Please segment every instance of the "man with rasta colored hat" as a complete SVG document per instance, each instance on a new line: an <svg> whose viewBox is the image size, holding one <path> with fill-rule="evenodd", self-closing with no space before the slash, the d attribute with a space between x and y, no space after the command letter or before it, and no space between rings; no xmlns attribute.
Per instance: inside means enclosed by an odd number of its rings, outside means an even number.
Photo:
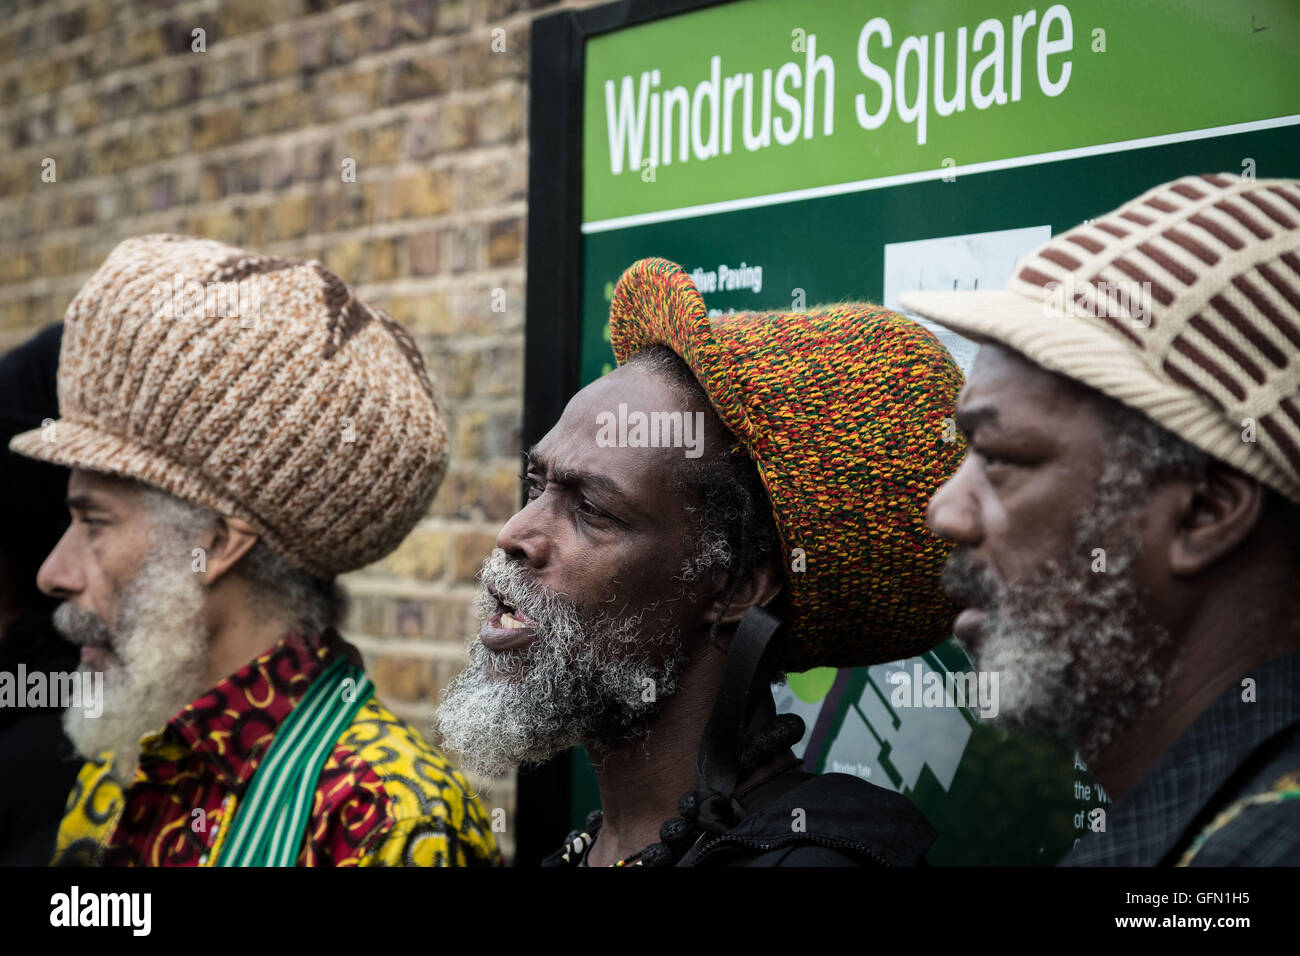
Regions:
<svg viewBox="0 0 1300 956"><path fill-rule="evenodd" d="M446 434L441 410L415 343L390 317L359 302L344 283L320 264L248 253L214 241L159 234L121 242L67 310L58 375L60 419L11 440L14 452L71 468L66 497L73 522L39 569L38 587L58 601L54 625L81 649L81 674L102 676L102 713L65 712L64 730L86 759L58 833L56 863L167 866L471 865L500 862L487 817L458 770L378 701L356 653L338 634L344 600L334 578L391 553L424 513L445 472Z"/></svg>
<svg viewBox="0 0 1300 956"><path fill-rule="evenodd" d="M1063 862L1069 865L1300 865L1300 469L1300 181L1205 175L1171 181L1054 238L1022 261L1004 291L906 293L902 304L982 343L958 405L957 421L970 440L966 460L930 503L931 526L955 545L944 582L966 606L954 628L981 669L1001 671L1001 717L1068 737L1114 801Z"/></svg>
<svg viewBox="0 0 1300 956"><path fill-rule="evenodd" d="M877 306L841 305L800 313L734 314L711 319L696 288L677 264L648 258L629 267L616 286L610 314L611 341L620 366L574 395L557 424L525 455L525 506L503 527L482 572L480 635L470 645L470 666L448 686L437 721L448 747L485 774L498 774L583 743L595 762L602 807L545 862L553 866L664 865L911 865L920 862L936 834L906 797L844 774L808 774L791 751L806 729L796 715L776 715L769 683L792 670L885 662L918 653L945 638L952 609L937 583L947 549L924 525L929 496L956 467L963 449L946 428L962 378L950 356L928 330Z"/></svg>

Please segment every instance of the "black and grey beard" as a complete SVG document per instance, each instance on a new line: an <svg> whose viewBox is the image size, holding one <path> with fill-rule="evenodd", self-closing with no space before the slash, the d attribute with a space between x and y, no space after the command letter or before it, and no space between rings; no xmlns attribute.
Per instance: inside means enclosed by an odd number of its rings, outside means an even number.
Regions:
<svg viewBox="0 0 1300 956"><path fill-rule="evenodd" d="M1091 508L1078 519L1068 548L1035 573L1010 585L994 578L986 567L975 567L961 548L952 553L942 577L948 593L988 612L978 648L973 654L976 669L1000 674L999 718L1013 725L1042 729L1073 741L1086 762L1094 760L1123 730L1158 704L1173 670L1162 653L1172 640L1167 630L1149 621L1143 613L1143 595L1131 571L1140 549L1144 496L1131 471L1116 462L1100 477ZM1105 572L1092 570L1097 547L1105 551Z"/></svg>
<svg viewBox="0 0 1300 956"><path fill-rule="evenodd" d="M485 776L500 777L519 765L539 763L582 742L598 757L649 734L650 720L675 689L686 659L679 633L646 624L648 609L615 618L574 605L530 581L519 567L498 550L484 563L476 612L480 623L496 612L497 605L488 588L536 624L537 638L523 647L501 652L489 651L476 637L469 642L469 667L449 683L435 721L447 747L458 754L467 767Z"/></svg>

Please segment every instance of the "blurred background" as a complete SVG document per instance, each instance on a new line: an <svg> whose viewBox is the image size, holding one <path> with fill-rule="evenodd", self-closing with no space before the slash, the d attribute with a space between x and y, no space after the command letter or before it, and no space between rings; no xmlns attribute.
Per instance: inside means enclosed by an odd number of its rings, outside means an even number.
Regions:
<svg viewBox="0 0 1300 956"><path fill-rule="evenodd" d="M364 654L368 670L386 704L429 736L432 711L444 683L462 667L476 572L517 503L522 411L529 34L535 16L592 3L576 0L419 0L348 2L321 0L0 0L0 353L61 317L74 294L121 238L163 231L209 237L268 253L321 260L370 302L391 312L417 337L452 418L452 466L428 516L388 560L343 578L354 605L344 633ZM514 819L514 780L480 781L484 803ZM498 836L511 859L515 837L509 828Z"/></svg>

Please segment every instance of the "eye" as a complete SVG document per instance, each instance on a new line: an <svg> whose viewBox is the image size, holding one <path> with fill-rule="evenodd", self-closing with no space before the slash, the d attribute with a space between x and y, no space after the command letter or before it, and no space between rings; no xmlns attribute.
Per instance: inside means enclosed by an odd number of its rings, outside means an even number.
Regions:
<svg viewBox="0 0 1300 956"><path fill-rule="evenodd" d="M1016 448L1007 453L1003 450L993 451L980 447L975 450L983 464L985 472L994 478L1028 475L1043 464L1043 460L1037 453Z"/></svg>
<svg viewBox="0 0 1300 956"><path fill-rule="evenodd" d="M529 474L520 474L519 479L523 486L527 501L535 500L542 492L544 483L536 476Z"/></svg>
<svg viewBox="0 0 1300 956"><path fill-rule="evenodd" d="M982 448L975 448L974 450L985 464L986 468L1003 466L1012 467L1018 463Z"/></svg>
<svg viewBox="0 0 1300 956"><path fill-rule="evenodd" d="M591 501L584 497L575 497L571 502L570 507L578 521L594 530L602 531L611 529L622 524L619 520L594 505Z"/></svg>

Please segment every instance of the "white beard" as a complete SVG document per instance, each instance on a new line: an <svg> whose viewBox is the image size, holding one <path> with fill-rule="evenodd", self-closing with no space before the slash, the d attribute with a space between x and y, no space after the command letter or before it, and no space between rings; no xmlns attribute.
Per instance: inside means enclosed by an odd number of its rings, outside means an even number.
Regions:
<svg viewBox="0 0 1300 956"><path fill-rule="evenodd" d="M1098 574L1095 582L1086 567L1074 575L1059 571L1035 577L1032 583L1003 592L998 610L988 616L986 635L979 648L977 667L1000 675L1000 715L1016 725L1043 729L1074 740L1087 761L1094 759L1129 723L1161 701L1165 675L1154 659L1167 642L1159 632L1142 624L1140 595L1131 578L1122 574Z"/></svg>
<svg viewBox="0 0 1300 956"><path fill-rule="evenodd" d="M459 754L466 766L484 776L497 777L522 764L536 764L583 742L599 753L607 753L622 743L646 737L650 718L675 689L686 658L677 633L645 632L645 611L616 619L590 615L531 582L498 550L484 564L481 574L483 586L475 609L480 623L496 610L496 600L486 591L489 584L503 599L536 623L538 638L523 647L502 652L488 651L475 636L469 643L469 667L449 683L435 721L447 747ZM650 648L668 646L662 663L655 664Z"/></svg>
<svg viewBox="0 0 1300 956"><path fill-rule="evenodd" d="M204 617L204 592L197 574L190 570L187 548L166 547L151 551L142 567L120 592L116 626L110 629L95 615L64 602L54 612L54 626L75 644L108 642L112 652L104 664L103 709L99 717L89 717L79 708L68 708L63 715L64 732L86 759L111 749L114 753L117 772L128 781L134 773L141 736L161 730L178 711L207 689L204 685L209 637ZM78 671L86 675L92 668L83 662Z"/></svg>

